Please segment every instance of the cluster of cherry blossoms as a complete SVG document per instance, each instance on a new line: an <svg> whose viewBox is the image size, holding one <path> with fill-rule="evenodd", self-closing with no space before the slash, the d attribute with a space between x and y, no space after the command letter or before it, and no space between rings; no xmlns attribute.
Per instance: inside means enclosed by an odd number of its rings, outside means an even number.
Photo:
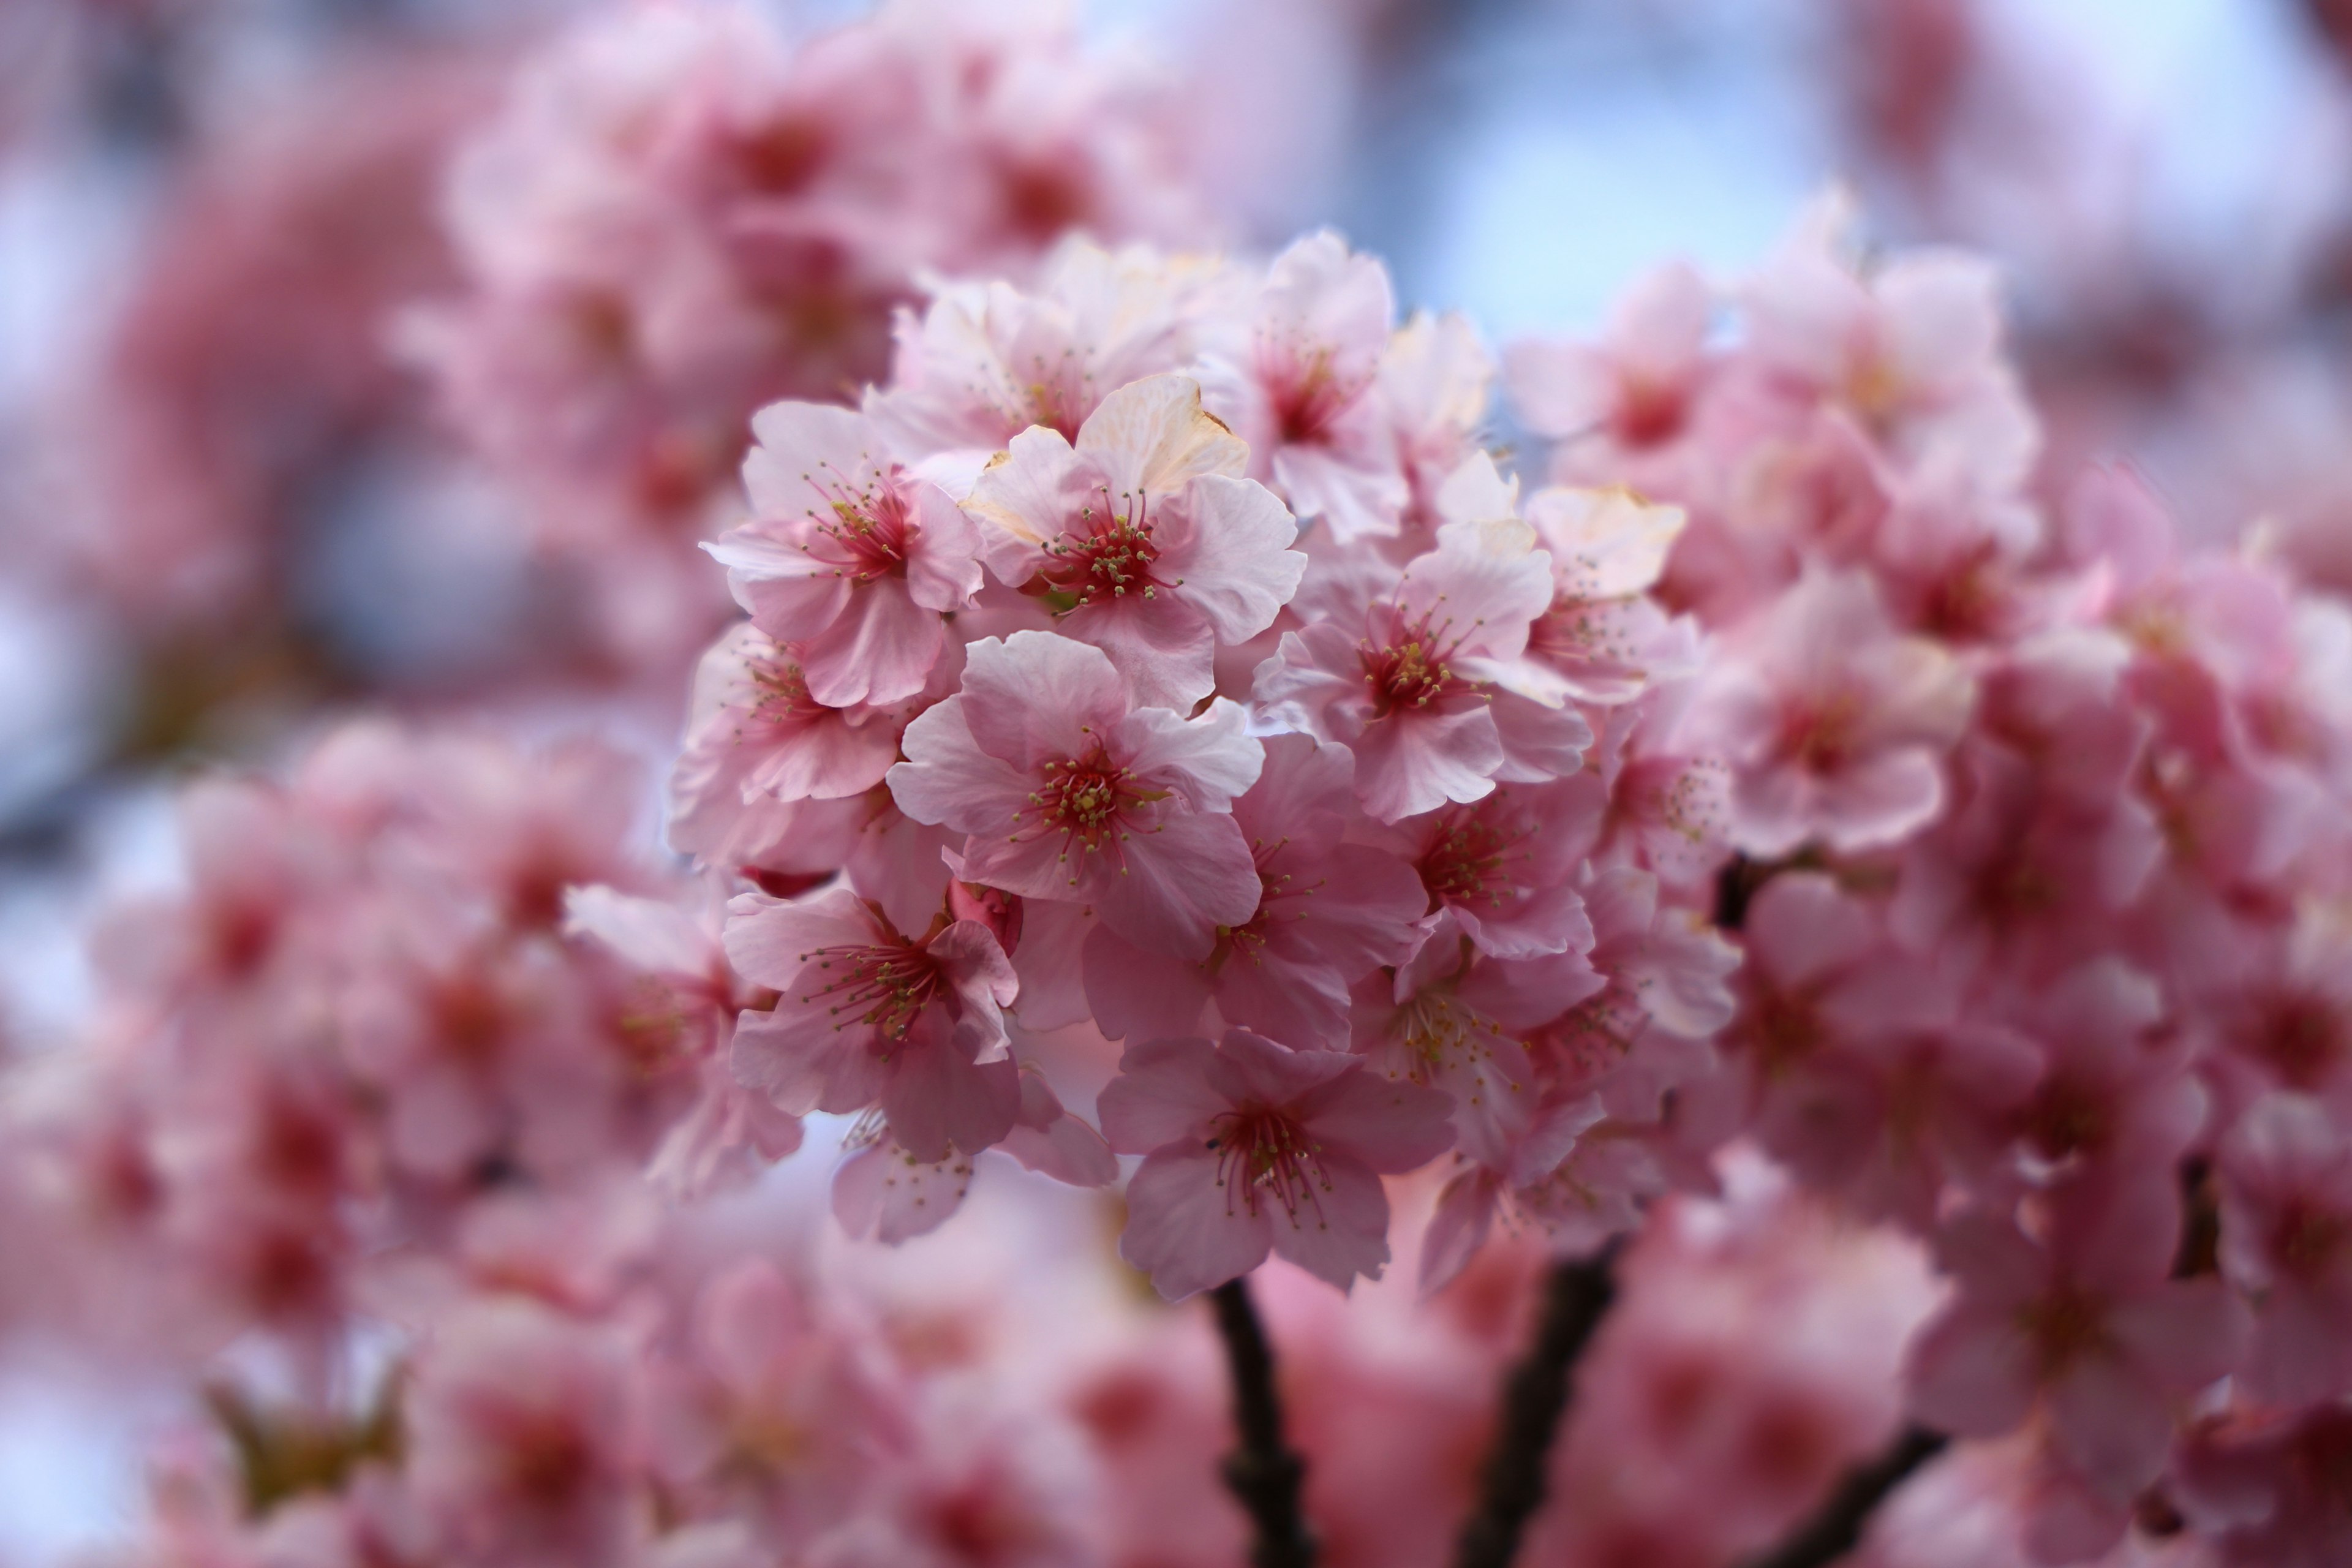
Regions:
<svg viewBox="0 0 2352 1568"><path fill-rule="evenodd" d="M1683 521L1622 490L1555 488L1522 499L1477 443L1491 368L1465 321L1423 314L1399 326L1382 268L1321 233L1260 266L1068 245L1036 289L950 287L902 326L897 370L856 409L788 402L761 411L745 471L753 519L709 546L750 615L704 657L673 794L672 842L705 867L756 884L730 904L724 942L738 973L782 999L740 1022L731 1049L738 1078L785 1110L869 1115L836 1191L844 1218L895 1240L945 1218L973 1156L997 1145L1067 1180L1108 1181L1115 1167L1026 1062L1080 1048L1119 1053L1098 1117L1110 1151L1144 1157L1129 1184L1125 1254L1173 1298L1223 1282L1276 1252L1337 1284L1379 1273L1390 1252L1381 1176L1455 1157L1430 1281L1461 1268L1503 1204L1588 1247L1630 1225L1680 1158L1665 1102L1711 1063L1705 1040L1730 1016L1734 949L1707 927L1721 773L1666 741L1699 641L1647 597Z"/></svg>
<svg viewBox="0 0 2352 1568"><path fill-rule="evenodd" d="M1658 593L1706 625L1712 647L1682 721L1730 770L1723 832L1742 858L1725 878L1722 916L1742 934L1738 1016L1716 1040L1724 1069L1687 1098L1690 1115L1748 1131L1811 1185L1928 1239L1953 1294L1911 1349L1910 1408L1928 1427L1973 1439L2008 1436L2026 1552L2041 1562L2105 1553L2127 1528L2210 1533L2226 1563L2327 1562L2345 1549L2347 1521L2330 1487L2352 1385L2352 1233L2346 817L2352 614L2265 555L2259 532L2236 551L2186 551L2155 496L2126 471L2091 471L2046 515L2024 490L2036 425L2001 357L1992 275L1971 258L1930 252L1858 261L1832 201L1737 296L1740 331L1715 333L1716 295L1688 271L1662 272L1631 296L1600 342L1526 344L1510 369L1528 421L1552 437L1555 477L1622 479L1689 513Z"/></svg>
<svg viewBox="0 0 2352 1568"><path fill-rule="evenodd" d="M669 665L716 625L722 605L691 545L729 518L751 413L778 396L842 398L887 371L893 312L918 300L919 279L937 275L1028 278L1055 239L1075 227L1111 239L1199 237L1211 225L1149 73L1083 51L1071 24L1043 6L983 7L937 0L897 0L863 24L790 42L748 5L650 4L591 16L526 64L499 114L470 134L453 163L445 209L462 283L404 324L408 351L426 370L451 426L517 500L537 542L571 570L610 658Z"/></svg>
<svg viewBox="0 0 2352 1568"><path fill-rule="evenodd" d="M1223 250L1142 78L1085 54L1066 28L908 0L790 47L740 9L650 4L590 21L531 59L446 171L457 268L392 333L489 476L522 501L617 664L662 678L701 647L665 784L605 742L516 745L480 722L346 721L274 773L205 777L179 793L183 888L115 911L93 942L103 1002L77 1046L7 1065L0 1107L0 1339L50 1339L201 1391L202 1417L157 1462L154 1520L120 1562L202 1568L1096 1568L1280 1563L1280 1468L1334 1565L1432 1562L1516 1458L1551 1499L1511 1527L1523 1563L1718 1568L1770 1550L1874 1462L1891 1498L1846 1533L1871 1568L2319 1568L2352 1552L2352 612L2260 529L2199 549L2129 468L2051 475L1987 262L1954 252L1865 253L1833 195L1753 275L1726 283L1673 266L1639 283L1597 337L1488 347L1464 316L1401 310L1383 264L1323 230L1268 255ZM1218 1479L1231 1423L1202 1293L1246 1319L1255 1275L1299 1461L1250 1450L1246 1350L1225 1327L1244 1440ZM1560 1440L1514 1456L1521 1389L1558 1331L1531 1297L1601 1282ZM246 574L231 555L148 584L167 605ZM1496 384L1544 450L1517 464L1495 441ZM406 177L453 130L439 120L384 155Z"/></svg>

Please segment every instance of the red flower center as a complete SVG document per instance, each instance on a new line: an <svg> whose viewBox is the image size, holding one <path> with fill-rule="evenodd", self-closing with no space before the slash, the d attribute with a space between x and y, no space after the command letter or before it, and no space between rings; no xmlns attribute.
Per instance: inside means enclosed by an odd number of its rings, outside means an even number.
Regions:
<svg viewBox="0 0 2352 1568"><path fill-rule="evenodd" d="M1045 544L1048 561L1040 575L1051 590L1074 599L1074 608L1131 598L1152 599L1160 584L1151 573L1160 554L1152 538L1147 494L1121 491L1116 505L1106 487L1099 503L1082 507L1077 528Z"/></svg>
<svg viewBox="0 0 2352 1568"><path fill-rule="evenodd" d="M903 1040L925 1008L949 993L938 963L920 944L903 942L889 944L842 945L801 954L803 964L813 966L824 984L806 994L808 1004L824 1004L836 1029L868 1026L891 1043Z"/></svg>
<svg viewBox="0 0 2352 1568"><path fill-rule="evenodd" d="M1432 900L1445 902L1484 901L1500 909L1507 894L1517 890L1517 877L1508 867L1512 861L1528 859L1528 855L1512 853L1528 834L1501 827L1473 812L1456 812L1436 830L1416 868Z"/></svg>
<svg viewBox="0 0 2352 1568"><path fill-rule="evenodd" d="M1237 1202L1254 1217L1271 1201L1296 1221L1302 1206L1313 1208L1321 1226L1319 1193L1331 1190L1318 1145L1305 1128L1282 1108L1250 1105L1235 1108L1212 1120L1207 1147L1217 1153L1217 1184L1225 1191L1229 1215Z"/></svg>

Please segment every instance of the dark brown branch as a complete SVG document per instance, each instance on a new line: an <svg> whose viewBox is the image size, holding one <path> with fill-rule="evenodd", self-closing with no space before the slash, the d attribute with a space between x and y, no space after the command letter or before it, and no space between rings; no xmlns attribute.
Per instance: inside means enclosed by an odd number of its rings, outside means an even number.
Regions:
<svg viewBox="0 0 2352 1568"><path fill-rule="evenodd" d="M1305 1472L1304 1460L1287 1446L1270 1348L1243 1278L1233 1279L1210 1293L1230 1366L1238 1445L1223 1461L1223 1478L1253 1522L1253 1568L1312 1568L1318 1552L1300 1510L1299 1496Z"/></svg>
<svg viewBox="0 0 2352 1568"><path fill-rule="evenodd" d="M1849 1473L1823 1506L1769 1554L1751 1561L1746 1568L1826 1568L1858 1544L1866 1521L1879 1504L1911 1475L1943 1450L1949 1440L1943 1435L1916 1426L1906 1428L1883 1455Z"/></svg>
<svg viewBox="0 0 2352 1568"><path fill-rule="evenodd" d="M1613 1267L1620 1245L1613 1241L1592 1258L1557 1264L1548 1277L1536 1335L1525 1356L1509 1373L1503 1388L1495 1442L1483 1471L1479 1499L1458 1538L1456 1568L1507 1568L1517 1552L1527 1524L1544 1500L1549 1456L1569 1400L1570 1371L1614 1299Z"/></svg>

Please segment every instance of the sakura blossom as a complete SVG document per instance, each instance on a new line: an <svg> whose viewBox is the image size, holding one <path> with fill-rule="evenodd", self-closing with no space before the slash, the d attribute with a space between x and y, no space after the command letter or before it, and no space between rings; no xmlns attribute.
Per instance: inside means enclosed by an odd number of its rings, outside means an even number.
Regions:
<svg viewBox="0 0 2352 1568"><path fill-rule="evenodd" d="M2240 433L2262 480L2223 477L2220 433L2283 403L2284 343L2340 394L2314 321L2342 248L2247 238L2210 299L2096 230L2149 231L2103 178L2016 210L1950 149L2014 112L2017 155L2047 132L1979 0L1822 0L1837 50L1899 54L1916 118L1749 263L1665 259L1603 310L1571 300L1605 245L1555 256L1513 178L1447 184L1450 217L1408 248L1381 204L1243 199L1233 151L1284 179L1318 114L1374 123L1402 99L1320 103L1318 82L1412 73L1445 8L1209 6L1197 56L1135 49L1059 7L889 0L848 21L648 0L452 45L474 84L371 153L330 146L255 202L226 261L190 245L203 331L159 278L198 222L121 225L141 256L121 339L236 403L121 478L154 508L66 551L103 622L153 612L58 833L0 816L0 946L87 926L87 962L0 1031L0 1425L20 1371L58 1363L140 1409L147 1502L109 1562L268 1566L1162 1568L1412 1563L1924 1568L2235 1568L2352 1558L2351 617L2330 489ZM262 405L319 407L280 447L243 447L247 280L315 218L346 263L297 268L252 359L300 361ZM498 661L384 674L366 603L446 596ZM122 68L214 58L177 28L268 26L179 6ZM1465 253L1501 247L1527 284L1513 339ZM1349 177L1401 203L1432 181L1386 142ZM218 105L300 59L223 46ZM332 530L258 545L314 485ZM424 183L372 219L352 166ZM156 133L153 167L215 154L202 128ZM2325 452L2352 395L2301 404ZM133 426L172 400L117 378ZM2298 159L2325 185L2332 112ZM251 616L237 648L187 629Z"/></svg>
<svg viewBox="0 0 2352 1568"><path fill-rule="evenodd" d="M1377 1279L1388 1260L1388 1207L1378 1173L1411 1170L1445 1147L1444 1098L1413 1085L1384 1082L1347 1054L1293 1050L1236 1029L1215 1044L1199 1038L1153 1041L1128 1047L1120 1078L1103 1100L1106 1135L1114 1148L1147 1155L1129 1186L1130 1222L1122 1254L1149 1273L1162 1295L1178 1300L1249 1270L1273 1251L1344 1289L1358 1276Z"/></svg>

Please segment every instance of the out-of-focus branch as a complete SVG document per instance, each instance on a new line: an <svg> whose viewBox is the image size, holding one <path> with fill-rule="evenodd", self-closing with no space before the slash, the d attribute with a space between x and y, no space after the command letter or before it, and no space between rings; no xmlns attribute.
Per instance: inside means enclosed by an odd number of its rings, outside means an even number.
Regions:
<svg viewBox="0 0 2352 1568"><path fill-rule="evenodd" d="M1318 1548L1300 1510L1299 1495L1306 1468L1303 1458L1287 1446L1274 1374L1273 1354L1243 1278L1233 1279L1210 1293L1230 1366L1238 1445L1223 1460L1223 1478L1253 1521L1251 1561L1255 1568L1313 1568Z"/></svg>
<svg viewBox="0 0 2352 1568"><path fill-rule="evenodd" d="M1613 1267L1621 1247L1614 1241L1591 1258L1559 1263L1549 1274L1535 1338L1525 1356L1512 1368L1504 1385L1495 1442L1483 1472L1479 1499L1457 1540L1456 1568L1507 1568L1517 1552L1528 1523L1544 1499L1549 1456L1568 1403L1571 1370L1614 1299Z"/></svg>
<svg viewBox="0 0 2352 1568"><path fill-rule="evenodd" d="M1948 1436L1918 1426L1907 1427L1884 1454L1848 1474L1822 1507L1769 1553L1751 1561L1746 1568L1825 1568L1856 1546L1871 1514L1889 1494L1948 1445Z"/></svg>

